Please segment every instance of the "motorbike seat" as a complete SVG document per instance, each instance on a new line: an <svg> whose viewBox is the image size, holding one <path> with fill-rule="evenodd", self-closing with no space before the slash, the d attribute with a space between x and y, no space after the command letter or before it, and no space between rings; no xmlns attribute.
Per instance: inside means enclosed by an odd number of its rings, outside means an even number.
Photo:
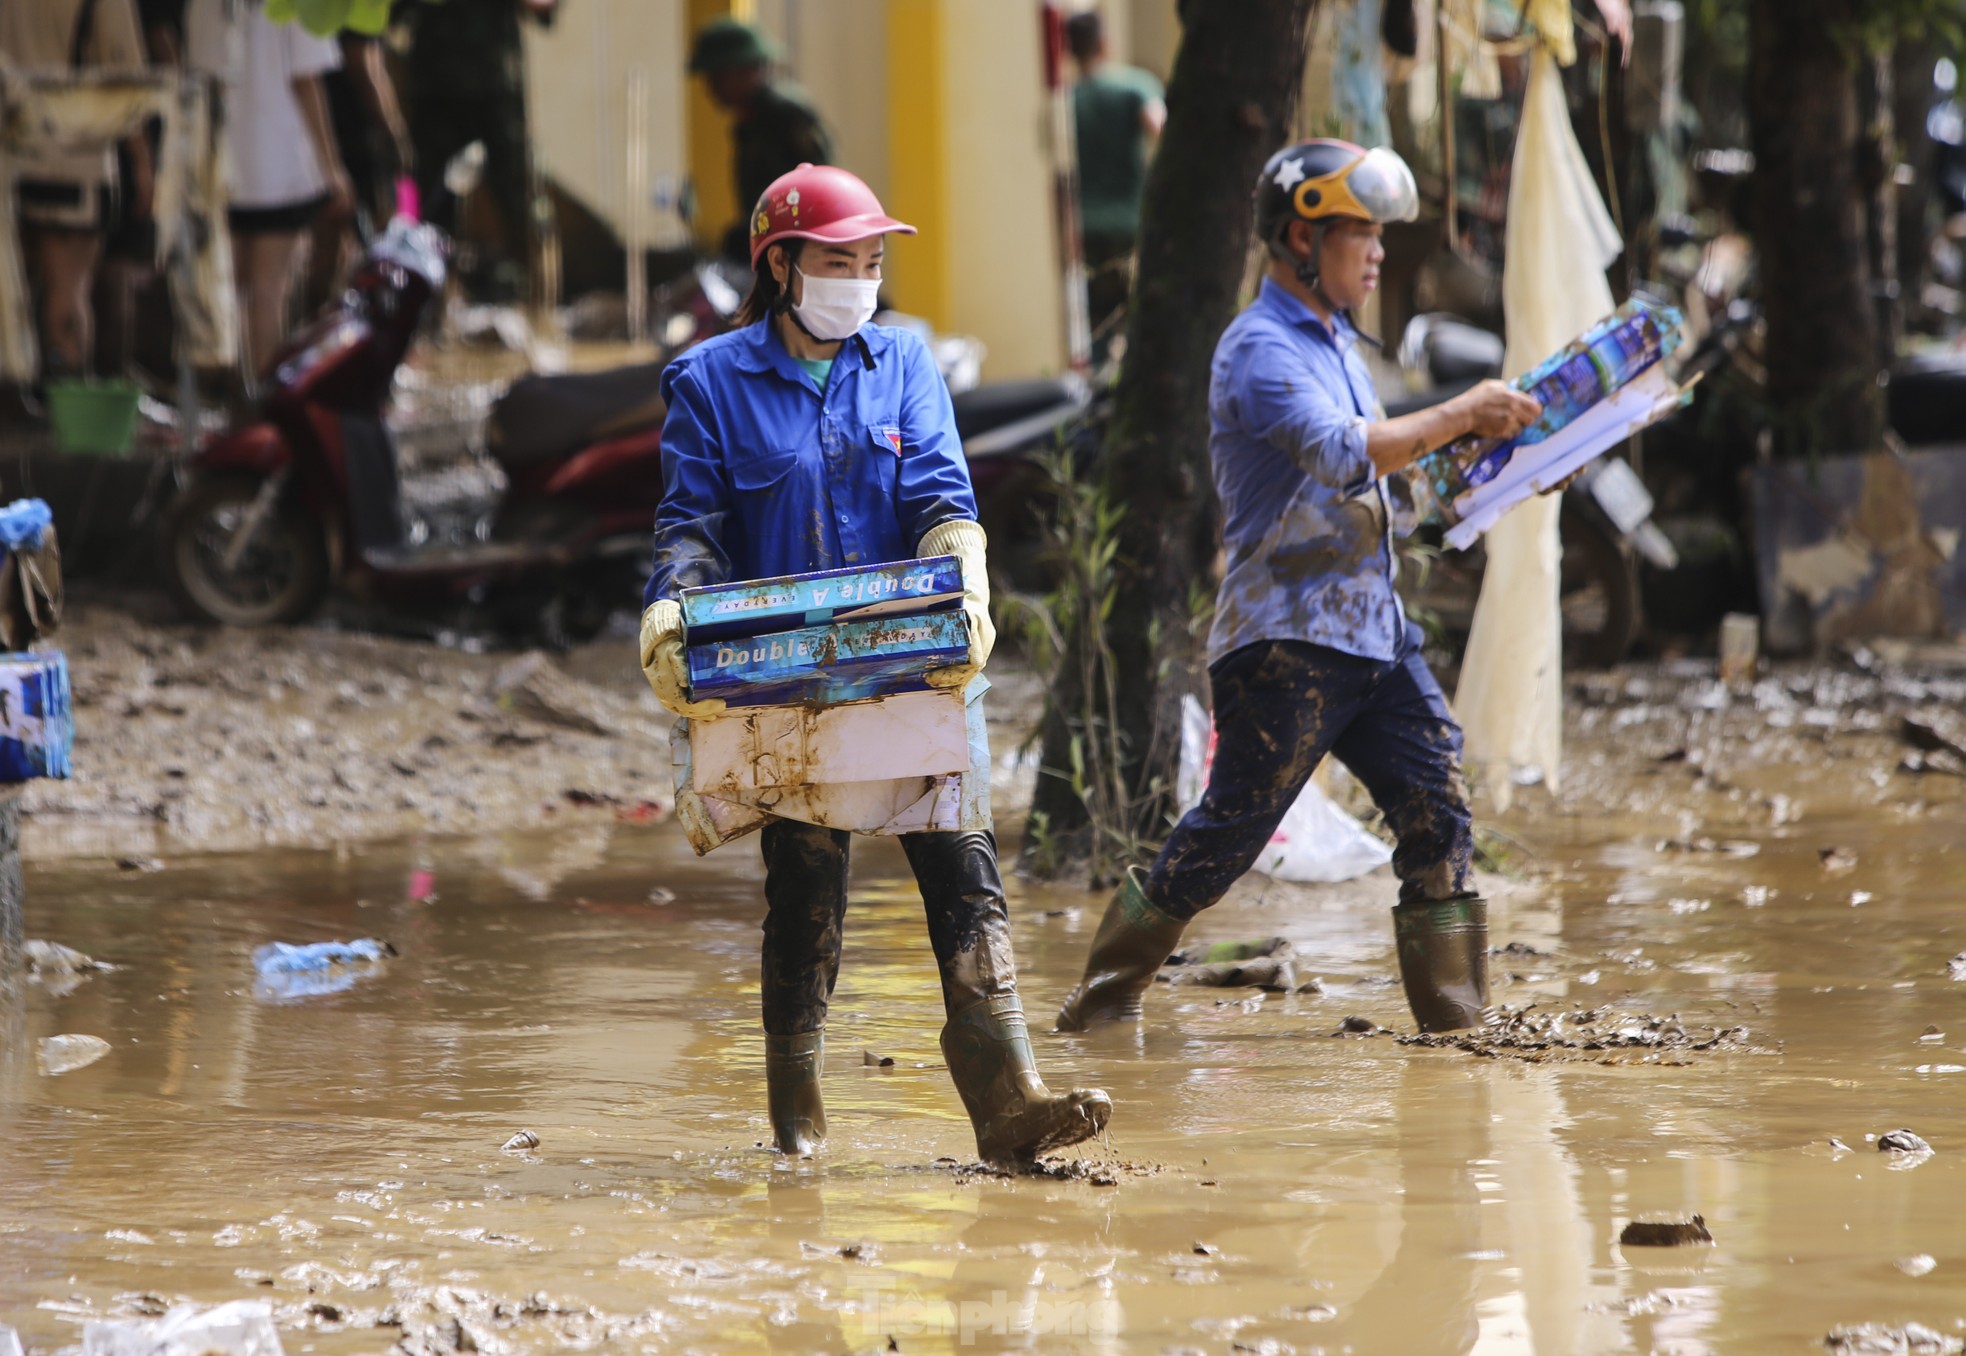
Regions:
<svg viewBox="0 0 1966 1356"><path fill-rule="evenodd" d="M958 433L965 441L991 431L1050 410L1074 407L1080 402L1074 387L1064 379L1035 379L1029 380L987 383L952 396Z"/></svg>
<svg viewBox="0 0 1966 1356"><path fill-rule="evenodd" d="M664 363L657 362L597 372L548 375L529 374L515 381L493 406L487 426L487 443L492 456L503 466L516 467L561 458L595 441L659 423L667 412L659 393L659 379Z"/></svg>
<svg viewBox="0 0 1966 1356"><path fill-rule="evenodd" d="M1504 342L1500 337L1478 327L1446 317L1437 317L1426 338L1426 355L1429 374L1437 385L1474 381L1499 376L1504 358Z"/></svg>

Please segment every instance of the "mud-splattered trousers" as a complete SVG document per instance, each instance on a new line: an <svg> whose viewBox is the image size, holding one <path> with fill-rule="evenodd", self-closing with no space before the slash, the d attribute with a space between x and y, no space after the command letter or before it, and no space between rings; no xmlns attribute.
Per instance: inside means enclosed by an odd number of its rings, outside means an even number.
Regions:
<svg viewBox="0 0 1966 1356"><path fill-rule="evenodd" d="M1262 640L1230 652L1210 669L1218 741L1208 786L1201 802L1183 818L1153 864L1146 892L1155 905L1176 918L1188 918L1215 903L1253 864L1324 755L1333 754L1364 783L1398 839L1392 865L1401 882L1401 901L1451 899L1466 892L1472 858L1471 819L1461 768L1462 735L1432 674L1419 653L1417 634L1410 629L1396 659L1372 660L1302 641Z"/></svg>
<svg viewBox="0 0 1966 1356"><path fill-rule="evenodd" d="M775 820L761 831L767 905L761 972L763 1026L768 1035L793 1035L823 1029L839 969L848 892L850 833L795 821ZM899 836L922 894L932 948L938 962L947 1012L952 1016L978 1002L1015 993L1015 976L1005 899L992 832L974 831L906 834Z"/></svg>

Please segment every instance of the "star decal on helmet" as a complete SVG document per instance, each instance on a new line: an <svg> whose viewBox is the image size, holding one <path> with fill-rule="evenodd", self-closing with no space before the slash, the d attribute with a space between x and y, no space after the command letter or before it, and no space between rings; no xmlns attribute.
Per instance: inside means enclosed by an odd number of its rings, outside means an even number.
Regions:
<svg viewBox="0 0 1966 1356"><path fill-rule="evenodd" d="M1306 178L1302 157L1295 157L1284 161L1279 165L1273 177L1274 183L1280 188L1287 192L1293 189Z"/></svg>

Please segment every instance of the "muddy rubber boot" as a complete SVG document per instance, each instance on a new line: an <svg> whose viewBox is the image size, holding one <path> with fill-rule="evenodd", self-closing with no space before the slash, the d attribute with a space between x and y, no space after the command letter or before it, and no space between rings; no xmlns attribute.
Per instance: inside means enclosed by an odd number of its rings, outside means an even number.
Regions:
<svg viewBox="0 0 1966 1356"><path fill-rule="evenodd" d="M766 1035L766 1059L768 1111L777 1151L788 1155L809 1156L826 1137L827 1125L821 1097L820 1078L824 1044L824 1030L787 1036Z"/></svg>
<svg viewBox="0 0 1966 1356"><path fill-rule="evenodd" d="M1400 972L1408 1003L1422 1033L1440 1032L1480 1026L1488 1000L1488 935L1486 902L1476 896L1442 901L1415 901L1394 906L1393 915Z"/></svg>
<svg viewBox="0 0 1966 1356"><path fill-rule="evenodd" d="M954 1015L944 1029L940 1042L955 1085L973 1123L980 1159L993 1166L1027 1165L1041 1153L1090 1139L1104 1128L1111 1113L1111 1100L1102 1089L1074 1089L1062 1095L1049 1092L1037 1072L1019 996L1008 994L977 1003Z"/></svg>
<svg viewBox="0 0 1966 1356"><path fill-rule="evenodd" d="M1081 982L1066 999L1058 1016L1056 1031L1077 1032L1102 1023L1140 1021L1144 997L1157 972L1178 944L1187 924L1161 911L1145 895L1145 870L1130 867L1107 907L1094 937Z"/></svg>

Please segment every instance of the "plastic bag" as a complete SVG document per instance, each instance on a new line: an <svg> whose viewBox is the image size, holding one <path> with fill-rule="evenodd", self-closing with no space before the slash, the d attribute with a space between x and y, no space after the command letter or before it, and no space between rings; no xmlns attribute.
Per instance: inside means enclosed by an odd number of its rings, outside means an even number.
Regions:
<svg viewBox="0 0 1966 1356"><path fill-rule="evenodd" d="M235 1301L209 1309L187 1303L172 1307L161 1319L91 1322L85 1328L82 1356L283 1356L283 1350L271 1317L271 1307L267 1301Z"/></svg>
<svg viewBox="0 0 1966 1356"><path fill-rule="evenodd" d="M1391 862L1391 849L1327 796L1312 780L1307 782L1255 863L1255 869L1281 881L1330 883L1354 879ZM1175 790L1183 813L1200 800L1214 755L1216 741L1209 715L1193 696L1183 696L1181 754Z"/></svg>

